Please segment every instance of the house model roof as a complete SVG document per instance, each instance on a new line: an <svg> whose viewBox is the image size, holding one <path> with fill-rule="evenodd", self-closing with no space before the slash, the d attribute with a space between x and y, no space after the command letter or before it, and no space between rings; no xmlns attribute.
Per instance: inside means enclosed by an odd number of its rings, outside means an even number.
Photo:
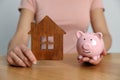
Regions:
<svg viewBox="0 0 120 80"><path fill-rule="evenodd" d="M36 35L40 34L42 35L45 34L51 34L49 35L58 34L65 34L66 32L62 29L51 19L47 16L46 16L40 21L41 22L37 24L33 23L32 24L31 30L34 30L29 32L31 34L38 34Z"/></svg>

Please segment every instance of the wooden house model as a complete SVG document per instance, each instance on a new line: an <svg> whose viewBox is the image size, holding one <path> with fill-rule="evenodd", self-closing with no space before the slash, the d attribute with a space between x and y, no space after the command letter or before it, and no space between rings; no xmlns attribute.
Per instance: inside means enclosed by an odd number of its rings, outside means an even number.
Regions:
<svg viewBox="0 0 120 80"><path fill-rule="evenodd" d="M33 23L31 25L31 32L30 30L31 38L31 49L38 61L39 60L59 60L63 59L63 36L65 33L58 25L47 16L43 18L39 24Z"/></svg>

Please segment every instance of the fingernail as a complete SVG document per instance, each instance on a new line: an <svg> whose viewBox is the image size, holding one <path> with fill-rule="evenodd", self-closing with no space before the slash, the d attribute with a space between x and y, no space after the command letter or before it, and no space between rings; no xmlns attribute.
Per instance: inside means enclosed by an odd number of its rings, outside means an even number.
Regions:
<svg viewBox="0 0 120 80"><path fill-rule="evenodd" d="M26 65L24 64L22 64L22 67L26 67Z"/></svg>
<svg viewBox="0 0 120 80"><path fill-rule="evenodd" d="M34 60L33 64L37 64L36 60L35 62Z"/></svg>

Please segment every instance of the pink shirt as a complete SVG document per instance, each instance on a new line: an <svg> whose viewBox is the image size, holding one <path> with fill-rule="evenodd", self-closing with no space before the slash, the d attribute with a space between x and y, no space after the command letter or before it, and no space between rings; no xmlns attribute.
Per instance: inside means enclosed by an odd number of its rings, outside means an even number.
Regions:
<svg viewBox="0 0 120 80"><path fill-rule="evenodd" d="M31 11L36 14L35 19L38 24L47 14L57 25L59 25L64 31L65 29L66 34L64 36L64 53L71 53L76 52L76 42L77 38L76 35L76 31L81 30L85 32L85 30L86 32L90 23L90 11L96 8L103 8L102 0L22 0L20 5L20 9L23 8L27 9Z"/></svg>

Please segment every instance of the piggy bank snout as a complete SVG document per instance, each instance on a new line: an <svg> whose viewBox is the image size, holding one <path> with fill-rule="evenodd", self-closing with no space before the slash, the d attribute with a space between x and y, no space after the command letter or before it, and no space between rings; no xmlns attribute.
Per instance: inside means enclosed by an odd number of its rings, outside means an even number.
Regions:
<svg viewBox="0 0 120 80"><path fill-rule="evenodd" d="M85 43L84 45L83 43L83 49L89 50L91 47L89 43Z"/></svg>

